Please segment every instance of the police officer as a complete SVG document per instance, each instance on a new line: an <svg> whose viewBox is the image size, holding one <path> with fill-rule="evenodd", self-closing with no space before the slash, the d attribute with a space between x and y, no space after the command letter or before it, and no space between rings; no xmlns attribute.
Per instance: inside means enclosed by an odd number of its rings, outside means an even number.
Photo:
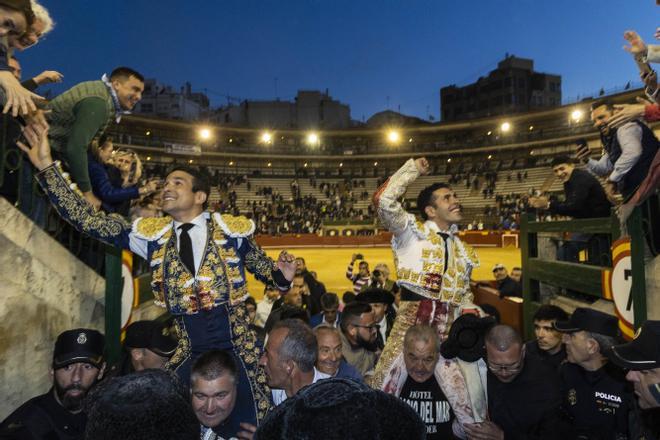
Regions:
<svg viewBox="0 0 660 440"><path fill-rule="evenodd" d="M104 336L96 330L80 328L61 333L56 341L50 374L53 380L53 386L49 391L26 402L0 424L0 438L18 439L65 440L83 439L87 420L86 416L82 411L83 401L89 390L103 376L105 365L103 358Z"/></svg>
<svg viewBox="0 0 660 440"><path fill-rule="evenodd" d="M572 420L576 438L583 439L626 439L628 432L628 419L632 401L631 386L626 380L624 372L615 365L609 362L603 352L616 343L619 335L616 317L588 308L577 308L568 321L558 321L554 323L555 329L562 332L567 354L567 362L560 367L564 408Z"/></svg>
<svg viewBox="0 0 660 440"><path fill-rule="evenodd" d="M635 439L660 440L660 321L646 321L638 331L633 341L629 343L613 347L605 353L611 361L621 367L629 370L625 378L632 383L637 397L630 438Z"/></svg>

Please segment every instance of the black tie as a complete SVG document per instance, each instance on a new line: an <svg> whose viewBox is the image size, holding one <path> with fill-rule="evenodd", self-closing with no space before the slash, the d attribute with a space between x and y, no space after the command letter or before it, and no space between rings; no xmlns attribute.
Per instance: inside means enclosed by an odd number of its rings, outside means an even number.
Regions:
<svg viewBox="0 0 660 440"><path fill-rule="evenodd" d="M195 269L193 252L191 239L188 232L195 224L186 223L179 226L180 231L179 242L179 255L183 263L194 276L195 273Z"/></svg>
<svg viewBox="0 0 660 440"><path fill-rule="evenodd" d="M441 232L438 232L438 236L439 235L443 238L444 246L444 269L443 274L447 271L448 267L448 242L449 234Z"/></svg>

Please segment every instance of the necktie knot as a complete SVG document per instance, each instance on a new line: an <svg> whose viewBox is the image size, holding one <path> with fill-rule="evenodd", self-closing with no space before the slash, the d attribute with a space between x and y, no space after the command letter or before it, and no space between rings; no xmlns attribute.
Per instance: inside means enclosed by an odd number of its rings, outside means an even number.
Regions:
<svg viewBox="0 0 660 440"><path fill-rule="evenodd" d="M185 232L187 233L191 228L195 226L194 224L190 223L185 223L181 225L180 224L179 229L180 231Z"/></svg>
<svg viewBox="0 0 660 440"><path fill-rule="evenodd" d="M449 234L447 233L442 232L438 232L438 235L442 237L444 239L442 240L447 240L449 238Z"/></svg>

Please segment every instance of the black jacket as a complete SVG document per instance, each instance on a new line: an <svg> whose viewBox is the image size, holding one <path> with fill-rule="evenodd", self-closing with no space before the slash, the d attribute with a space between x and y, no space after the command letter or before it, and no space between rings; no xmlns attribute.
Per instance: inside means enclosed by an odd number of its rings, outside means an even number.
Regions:
<svg viewBox="0 0 660 440"><path fill-rule="evenodd" d="M564 183L565 202L560 202L552 201L548 210L554 214L569 216L576 218L598 218L610 216L611 204L607 198L603 188L597 179L590 172L580 169L574 169L568 181Z"/></svg>

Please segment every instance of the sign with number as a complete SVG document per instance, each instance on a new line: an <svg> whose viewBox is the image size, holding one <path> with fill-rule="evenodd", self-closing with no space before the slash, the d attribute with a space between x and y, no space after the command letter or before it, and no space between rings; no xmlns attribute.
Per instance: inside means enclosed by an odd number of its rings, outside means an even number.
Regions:
<svg viewBox="0 0 660 440"><path fill-rule="evenodd" d="M632 279L631 250L630 237L624 237L612 243L612 255L613 267L611 271L605 271L604 276L603 284L605 291L603 295L605 298L610 299L614 302L615 312L619 319L619 326L625 336L631 339L634 334L634 306L632 296Z"/></svg>

